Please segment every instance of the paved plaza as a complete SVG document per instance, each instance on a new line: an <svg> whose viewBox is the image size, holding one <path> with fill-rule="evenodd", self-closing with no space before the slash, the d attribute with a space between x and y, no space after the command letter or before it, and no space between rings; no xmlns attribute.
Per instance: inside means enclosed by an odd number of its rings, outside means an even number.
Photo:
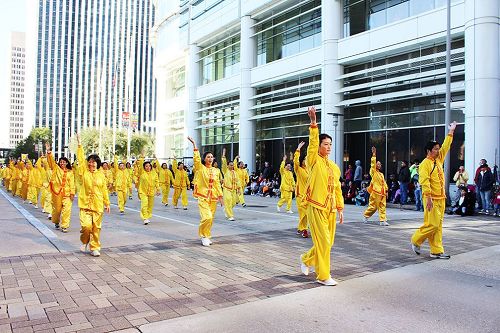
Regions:
<svg viewBox="0 0 500 333"><path fill-rule="evenodd" d="M210 247L202 247L197 236L198 210L195 202L191 197L187 211L162 206L158 197L150 225L144 226L139 218L137 197L127 203L126 215L120 217L116 205L112 205L112 212L104 217L101 255L98 259L79 252L79 227L77 206L73 206L72 225L68 234L56 231L46 215L1 190L0 194L0 222L3 226L0 247L0 332L107 332L116 330L153 332L167 331L160 325L176 322L169 319L197 322L198 317L221 313L220 322L227 311L243 306L258 307L261 303L291 299L312 293L324 293L325 288L339 290L350 284L366 285L361 281L399 270L426 269L432 273L439 263L428 258L428 247L423 246L423 256L416 256L408 249L411 233L422 223L422 213L409 210L388 209L390 227L381 227L376 223L361 223L363 207L347 206L344 225L338 225L332 259L332 272L339 285L333 288L322 287L314 282L314 277L301 275L299 269L299 255L310 247L312 240L300 238L295 234L298 214L276 213L276 199L246 196L248 207L235 207L236 221L225 221L222 209L218 209L212 233L214 244ZM451 262L473 251L492 248L500 243L500 218L480 217L446 217L443 231L445 248L452 256ZM500 274L490 274L489 290L498 293ZM241 327L238 331L252 331L249 327ZM217 331L234 331L230 326ZM418 287L422 280L417 279L413 288Z"/></svg>

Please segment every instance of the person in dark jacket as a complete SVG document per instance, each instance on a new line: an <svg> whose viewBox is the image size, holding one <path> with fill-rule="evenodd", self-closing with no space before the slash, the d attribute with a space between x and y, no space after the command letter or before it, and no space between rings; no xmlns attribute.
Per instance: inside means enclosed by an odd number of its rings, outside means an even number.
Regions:
<svg viewBox="0 0 500 333"><path fill-rule="evenodd" d="M477 180L477 186L478 186L482 203L482 209L480 212L484 213L489 214L489 210L491 210L491 194L493 187L494 180L493 175L490 169L487 164L483 164L478 175Z"/></svg>
<svg viewBox="0 0 500 333"><path fill-rule="evenodd" d="M264 165L264 167L262 173L262 178L265 179L269 179L271 178L273 174L272 169L269 163L269 162L266 161Z"/></svg>
<svg viewBox="0 0 500 333"><path fill-rule="evenodd" d="M401 168L398 175L398 179L400 187L401 193L401 202L400 200L401 205L405 205L407 203L408 195L408 186L410 182L410 172L409 170L407 161L402 161L401 166Z"/></svg>
<svg viewBox="0 0 500 333"><path fill-rule="evenodd" d="M478 168L476 169L474 179L474 183L476 186L476 195L477 205L478 210L482 210L483 209L478 182L478 177L480 172L483 165L488 163L487 162L486 159L480 159Z"/></svg>
<svg viewBox="0 0 500 333"><path fill-rule="evenodd" d="M356 160L355 163L356 166L354 174L353 181L356 187L356 189L360 189L361 187L362 178L363 174L362 171L361 162L360 160Z"/></svg>

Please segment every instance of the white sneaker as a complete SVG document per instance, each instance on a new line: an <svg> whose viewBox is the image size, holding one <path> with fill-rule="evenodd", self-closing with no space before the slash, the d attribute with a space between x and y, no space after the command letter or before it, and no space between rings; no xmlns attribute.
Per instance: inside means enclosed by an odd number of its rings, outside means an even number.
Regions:
<svg viewBox="0 0 500 333"><path fill-rule="evenodd" d="M364 216L363 217L363 223L368 223L368 218Z"/></svg>
<svg viewBox="0 0 500 333"><path fill-rule="evenodd" d="M144 225L148 225L150 221L148 220L150 219L145 219L144 221Z"/></svg>
<svg viewBox="0 0 500 333"><path fill-rule="evenodd" d="M325 280L315 280L319 283L326 286L333 286L337 285L337 282L333 279L330 277L329 279Z"/></svg>
<svg viewBox="0 0 500 333"><path fill-rule="evenodd" d="M49 221L50 220L52 219L52 215L50 213L48 216Z"/></svg>
<svg viewBox="0 0 500 333"><path fill-rule="evenodd" d="M201 240L202 245L205 246L210 246L210 244L211 244L209 239L205 237L202 237Z"/></svg>
<svg viewBox="0 0 500 333"><path fill-rule="evenodd" d="M99 257L100 256L100 252L97 250L93 250L91 254L91 255L95 257Z"/></svg>
<svg viewBox="0 0 500 333"><path fill-rule="evenodd" d="M228 220L230 221L234 221L235 220L234 217L229 217Z"/></svg>
<svg viewBox="0 0 500 333"><path fill-rule="evenodd" d="M293 211L289 210L285 212L289 213L287 214L293 214Z"/></svg>
<svg viewBox="0 0 500 333"><path fill-rule="evenodd" d="M37 209L38 209L38 205L34 205L34 208Z"/></svg>
<svg viewBox="0 0 500 333"><path fill-rule="evenodd" d="M277 204L276 208L277 206L277 212L281 212L281 210L279 206Z"/></svg>
<svg viewBox="0 0 500 333"><path fill-rule="evenodd" d="M86 244L81 244L80 249L80 251L84 253L88 252L88 243Z"/></svg>
<svg viewBox="0 0 500 333"><path fill-rule="evenodd" d="M390 225L386 222L388 221L381 221L380 224L380 226L388 226Z"/></svg>
<svg viewBox="0 0 500 333"><path fill-rule="evenodd" d="M308 276L310 272L309 267L306 265L301 261L301 265L300 267L301 271L304 275Z"/></svg>

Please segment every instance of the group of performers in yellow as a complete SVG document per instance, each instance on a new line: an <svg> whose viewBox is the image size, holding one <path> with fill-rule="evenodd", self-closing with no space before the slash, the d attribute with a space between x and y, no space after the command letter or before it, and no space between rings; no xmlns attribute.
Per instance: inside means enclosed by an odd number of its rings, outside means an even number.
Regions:
<svg viewBox="0 0 500 333"><path fill-rule="evenodd" d="M110 212L109 192L116 193L119 211L123 215L127 198L132 200L132 182L135 182L141 205L140 214L144 224L149 224L153 209L155 195L162 193L162 204L168 207L170 187L174 187L173 205L176 209L180 197L183 209L187 209L187 192L190 182L183 163L174 160L172 173L165 162L160 166L158 159L148 163L142 156L134 164L119 162L116 156L112 168L93 153L86 158L78 136L77 162L72 166L64 156L56 163L50 149L50 144L46 145L47 154L38 159L34 167L28 159L10 163L0 174L8 191L31 203L37 208L39 203L57 228L66 233L70 225L70 217L73 200L77 192L81 230L81 250L99 257L101 248L100 233L104 211ZM297 233L307 238L309 227L313 246L300 257L302 274L316 272L317 282L329 286L337 285L330 272L330 253L334 242L337 216L342 225L344 205L340 182L341 173L339 167L328 158L332 148L333 140L328 134L319 134L315 107L309 107L309 144L306 157L301 158L301 149L305 143L301 141L293 156L293 168L297 181L293 177L291 164L285 155L280 166L281 180L281 196L277 206L278 213L286 202L286 211L291 214L292 193L295 192L299 217ZM214 164L214 155L207 151L201 156L194 140L188 137L193 146L194 166L193 195L198 201L200 220L198 232L203 247L212 245L211 232L217 204L223 206L227 220L234 221L233 207L239 202L246 206L243 196L244 188L248 182L248 174L242 161L237 157L232 161L227 162L225 148L222 153L222 173ZM433 140L426 145L427 158L420 164L419 175L425 201L424 223L411 237L411 248L419 256L422 242L429 239L431 258L446 259L451 257L444 253L442 242L442 226L445 203L443 161L451 145L456 122L449 126L449 133L442 146ZM376 158L376 148L372 147L370 175L372 179L368 190L370 194L369 204L363 215L365 223L378 209L381 226L388 226L386 215L387 184L381 171L382 165Z"/></svg>

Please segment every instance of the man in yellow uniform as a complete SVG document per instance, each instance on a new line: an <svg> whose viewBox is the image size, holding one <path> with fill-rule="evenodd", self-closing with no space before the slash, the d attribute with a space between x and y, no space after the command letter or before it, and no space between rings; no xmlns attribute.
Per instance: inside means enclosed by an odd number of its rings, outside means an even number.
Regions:
<svg viewBox="0 0 500 333"><path fill-rule="evenodd" d="M370 172L371 180L370 185L367 190L370 195L368 208L365 211L363 215L364 217L364 223L368 223L368 218L372 216L378 209L379 212L379 218L381 226L388 226L386 215L386 202L388 187L385 181L384 175L381 171L382 165L380 161L376 161L376 148L372 146L372 152Z"/></svg>
<svg viewBox="0 0 500 333"><path fill-rule="evenodd" d="M411 239L411 246L414 253L418 255L421 253L420 246L425 240L429 240L430 250L430 257L438 259L450 259L449 255L445 254L442 242L442 226L445 208L446 195L445 188L445 181L443 167L444 160L451 146L456 125L454 121L449 127L449 132L441 147L436 141L430 141L425 147L427 155L419 167L419 181L421 185L424 202L424 223L413 235Z"/></svg>
<svg viewBox="0 0 500 333"><path fill-rule="evenodd" d="M336 215L339 214L339 221L343 224L343 211L344 205L340 182L341 171L336 164L328 158L332 145L332 138L326 134L319 134L316 119L316 107L308 107L308 114L310 119L309 136L309 144L307 152L306 163L309 173L305 197L307 204L307 220L310 228L313 245L311 249L301 256L301 270L304 275L308 275L313 269L316 273L318 283L328 286L333 286L338 283L330 275L330 259L331 247L333 246L336 227Z"/></svg>
<svg viewBox="0 0 500 333"><path fill-rule="evenodd" d="M286 153L283 157L282 162L280 166L281 182L280 187L280 193L281 191L280 199L277 204L277 211L281 212L280 207L286 202L286 212L292 214L291 208L292 200L292 194L295 189L295 181L293 175L291 171L291 163L286 163L287 158Z"/></svg>
<svg viewBox="0 0 500 333"><path fill-rule="evenodd" d="M299 220L297 230L297 234L299 234L304 238L308 238L307 221L306 211L307 209L307 202L303 199L305 199L305 190L307 183L308 171L305 165L305 158L303 159L300 158L300 152L302 147L304 146L305 142L300 142L294 154L293 160L294 164L294 170L297 180L295 190L296 202L299 215Z"/></svg>
<svg viewBox="0 0 500 333"><path fill-rule="evenodd" d="M130 162L128 162L126 163L126 167L128 174L128 199L131 200L132 200L132 188L134 181L134 171Z"/></svg>
<svg viewBox="0 0 500 333"><path fill-rule="evenodd" d="M158 174L162 195L162 203L164 206L168 206L170 189L172 183L174 178L172 173L168 167L167 163L163 163L160 168L156 168ZM157 159L155 164L160 165Z"/></svg>
<svg viewBox="0 0 500 333"><path fill-rule="evenodd" d="M89 156L85 162L85 156L83 148L80 143L79 135L77 133L78 147L77 151L78 169L82 181L78 198L78 204L80 211L81 234L80 239L82 243L81 248L81 252L87 252L89 244L92 257L100 256L101 245L100 240L100 234L104 210L109 213L110 211L110 205L108 191L108 181L102 171L100 170L101 164L100 158L94 154Z"/></svg>
<svg viewBox="0 0 500 333"><path fill-rule="evenodd" d="M29 187L28 188L28 201L36 208L38 208L38 201L41 191L43 182L42 173L42 169L44 172L42 165L42 161L40 157L36 163L34 169L31 165L31 162L28 162L28 168L30 168L29 178L28 183Z"/></svg>
<svg viewBox="0 0 500 333"><path fill-rule="evenodd" d="M49 143L46 143L47 155L48 164L52 171L51 178L49 184L52 195L52 221L55 225L56 230L60 226L62 232L67 232L70 225L70 221L72 204L75 194L75 189L74 176L68 159L64 157L59 158L58 164L57 165L51 152Z"/></svg>
<svg viewBox="0 0 500 333"><path fill-rule="evenodd" d="M42 191L41 200L42 212L49 214L50 217L52 213L52 198L49 186L49 182L51 177L51 171L48 167L48 165L46 157L42 155L41 159L42 163L41 162L42 167L41 171L42 179Z"/></svg>
<svg viewBox="0 0 500 333"><path fill-rule="evenodd" d="M234 168L234 162L227 162L225 155L227 149L223 148L221 160L222 160L222 172L224 176L223 183L223 193L224 209L226 218L230 221L234 221L234 215L233 208L236 204L238 200L238 196L241 187L239 182L239 178Z"/></svg>
<svg viewBox="0 0 500 333"><path fill-rule="evenodd" d="M196 180L194 184L193 196L198 199L198 205L200 216L199 234L203 246L209 246L212 244L211 237L211 230L216 209L217 203L218 201L223 207L223 198L221 185L218 179L218 175L217 170L212 166L214 159L212 152L205 152L202 159L194 141L190 136L188 140L192 143L193 147L194 171L196 175Z"/></svg>
<svg viewBox="0 0 500 333"><path fill-rule="evenodd" d="M128 195L128 182L129 172L127 171L123 162L118 163L118 159L116 155L114 157L114 161L113 165L114 169L114 189L116 190L118 206L121 215L125 214L124 213L124 207L126 203Z"/></svg>
<svg viewBox="0 0 500 333"><path fill-rule="evenodd" d="M187 194L187 190L190 186L189 178L184 166L182 162L177 163L176 159L174 159L172 167L174 174L174 184L173 182L174 192L172 202L175 209L177 208L179 197L181 197L181 202L184 210L187 210L188 200Z"/></svg>
<svg viewBox="0 0 500 333"><path fill-rule="evenodd" d="M244 164L243 161L239 161L239 156L236 156L234 161L233 162L234 165L237 166L236 172L237 172L239 179L240 187L240 191L238 195L238 202L243 206L241 207L246 207L246 205L244 197L244 192L247 185L249 181L249 176Z"/></svg>

